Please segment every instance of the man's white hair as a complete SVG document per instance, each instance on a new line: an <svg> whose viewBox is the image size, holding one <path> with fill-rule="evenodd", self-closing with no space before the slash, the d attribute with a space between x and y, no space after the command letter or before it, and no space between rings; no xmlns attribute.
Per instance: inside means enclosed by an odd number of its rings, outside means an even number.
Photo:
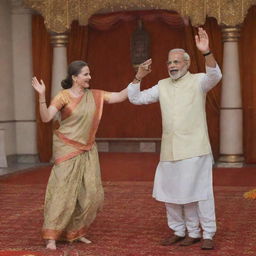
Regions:
<svg viewBox="0 0 256 256"><path fill-rule="evenodd" d="M169 54L172 53L177 53L175 52L179 53L183 53L184 60L186 61L190 61L190 56L189 55L184 49L180 48L176 48L171 50L170 49Z"/></svg>

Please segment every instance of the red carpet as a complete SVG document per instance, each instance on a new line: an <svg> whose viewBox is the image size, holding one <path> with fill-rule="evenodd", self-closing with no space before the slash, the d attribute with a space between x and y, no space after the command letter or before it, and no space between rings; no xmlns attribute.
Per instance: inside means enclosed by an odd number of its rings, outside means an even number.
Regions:
<svg viewBox="0 0 256 256"><path fill-rule="evenodd" d="M42 213L44 189L44 185L18 185L2 184L0 189L1 201L0 251L17 250L23 251L40 252L46 255L61 255L68 250L79 252L79 255L102 256L133 256L152 255L156 256L173 255L182 256L187 255L191 256L196 255L229 256L255 255L256 249L256 239L255 235L256 225L256 205L255 201L243 199L242 195L249 187L215 187L218 225L218 232L215 239L216 245L216 250L212 252L204 252L200 250L198 243L188 248L176 246L168 247L163 247L158 244L169 232L167 227L164 207L162 203L157 202L151 198L152 183L148 182L110 182L105 184L106 199L103 211L98 215L96 220L91 227L89 231L88 238L94 242L90 245L86 245L79 243L68 244L62 243L57 245L59 248L57 252L49 252L44 249L44 243L41 239L40 235L40 231L42 223Z"/></svg>
<svg viewBox="0 0 256 256"><path fill-rule="evenodd" d="M256 186L255 177L255 170L251 168L233 169L235 170L216 169L214 173L216 185L215 190L218 231L215 238L216 249L212 251L201 251L199 243L187 248L176 246L164 247L159 245L160 241L170 233L167 227L164 205L151 198L152 182L146 181L136 181L122 182L118 181L104 182L105 192L105 205L103 210L97 217L89 231L88 238L94 242L89 245L75 242L71 244L59 243L57 252L44 250L44 242L40 236L43 213L43 201L45 186L49 173L49 168L44 167L34 171L29 171L0 178L0 214L1 218L0 233L0 256L77 256L166 256L170 255L181 256L256 256L256 201L243 199L243 193ZM154 171L153 161L157 164L157 158L146 157L127 162L127 156L118 155L118 160L112 155L107 154L101 157L101 162L104 180L108 180L112 170L121 174L128 171L136 176L139 172ZM117 179L129 178L127 172L124 176L120 175ZM142 164L147 160L146 167ZM151 174L145 178L149 178Z"/></svg>
<svg viewBox="0 0 256 256"><path fill-rule="evenodd" d="M43 256L45 255L39 252L25 251L16 251L10 250L8 251L0 251L0 256Z"/></svg>

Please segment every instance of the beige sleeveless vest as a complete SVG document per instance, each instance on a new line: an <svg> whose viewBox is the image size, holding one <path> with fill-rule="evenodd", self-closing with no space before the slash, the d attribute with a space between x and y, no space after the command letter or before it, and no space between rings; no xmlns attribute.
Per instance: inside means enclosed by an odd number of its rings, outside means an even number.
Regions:
<svg viewBox="0 0 256 256"><path fill-rule="evenodd" d="M175 161L203 155L211 153L206 120L205 105L206 95L202 90L200 86L200 82L204 73L192 74L188 72L183 77L175 81L170 78L164 79L159 81L159 93L162 118L162 137L160 161Z"/></svg>

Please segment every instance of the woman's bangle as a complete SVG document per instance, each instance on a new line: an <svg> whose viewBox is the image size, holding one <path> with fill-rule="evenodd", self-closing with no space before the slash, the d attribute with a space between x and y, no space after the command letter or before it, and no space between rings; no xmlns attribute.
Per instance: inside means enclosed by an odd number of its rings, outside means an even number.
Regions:
<svg viewBox="0 0 256 256"><path fill-rule="evenodd" d="M213 52L210 51L208 52L203 54L203 56L207 56L211 54Z"/></svg>
<svg viewBox="0 0 256 256"><path fill-rule="evenodd" d="M38 102L41 104L46 103L46 101L42 101L44 102Z"/></svg>

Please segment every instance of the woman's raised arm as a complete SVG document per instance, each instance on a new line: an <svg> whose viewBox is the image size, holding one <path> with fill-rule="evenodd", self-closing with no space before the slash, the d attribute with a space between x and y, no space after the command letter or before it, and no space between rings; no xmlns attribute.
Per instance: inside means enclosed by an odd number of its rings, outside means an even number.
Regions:
<svg viewBox="0 0 256 256"><path fill-rule="evenodd" d="M48 122L52 120L55 115L58 111L58 109L57 108L53 106L47 107L45 96L45 90L46 90L44 82L41 79L40 82L41 82L40 84L36 77L33 77L32 80L32 85L34 89L38 92L39 96L39 105L40 115L43 122Z"/></svg>

